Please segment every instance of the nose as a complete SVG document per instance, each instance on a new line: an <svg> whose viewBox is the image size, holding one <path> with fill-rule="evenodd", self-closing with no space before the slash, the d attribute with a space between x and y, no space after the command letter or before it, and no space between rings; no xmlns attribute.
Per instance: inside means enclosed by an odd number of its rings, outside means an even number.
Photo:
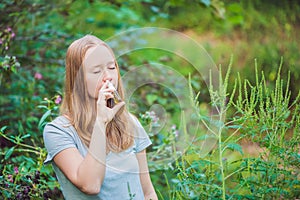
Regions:
<svg viewBox="0 0 300 200"><path fill-rule="evenodd" d="M103 75L102 83L103 81L103 83L107 81L108 79L108 81L112 81L112 77L108 71L109 70L104 70Z"/></svg>

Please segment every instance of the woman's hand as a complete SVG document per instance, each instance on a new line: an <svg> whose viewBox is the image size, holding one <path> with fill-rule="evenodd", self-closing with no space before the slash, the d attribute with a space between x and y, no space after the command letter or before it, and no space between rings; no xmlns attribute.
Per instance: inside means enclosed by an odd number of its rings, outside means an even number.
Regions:
<svg viewBox="0 0 300 200"><path fill-rule="evenodd" d="M114 90L113 88L109 87L109 81L107 80L102 86L100 90L99 91L97 103L97 121L99 121L99 120L105 124L106 124L111 121L120 108L125 105L125 102L120 102L117 104L112 108L107 107L107 100L111 98L113 98L113 94Z"/></svg>

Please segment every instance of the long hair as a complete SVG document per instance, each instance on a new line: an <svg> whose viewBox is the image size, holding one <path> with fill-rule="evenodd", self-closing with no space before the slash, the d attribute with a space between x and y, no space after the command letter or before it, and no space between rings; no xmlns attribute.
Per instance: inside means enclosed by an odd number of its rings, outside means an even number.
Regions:
<svg viewBox="0 0 300 200"><path fill-rule="evenodd" d="M85 73L83 67L83 63L85 55L88 49L97 45L104 45L112 52L110 48L100 39L92 35L87 35L73 42L68 48L66 56L66 66L65 87L64 96L60 110L60 114L68 117L71 123L75 128L80 138L87 147L89 146L96 117L96 100L93 100L89 97L86 82ZM106 125L107 151L120 152L130 147L133 143L133 128L134 124L131 117L125 107L122 107L110 122ZM120 75L119 66L115 60L115 64L118 71L118 85L117 90L123 100L124 98L124 91Z"/></svg>

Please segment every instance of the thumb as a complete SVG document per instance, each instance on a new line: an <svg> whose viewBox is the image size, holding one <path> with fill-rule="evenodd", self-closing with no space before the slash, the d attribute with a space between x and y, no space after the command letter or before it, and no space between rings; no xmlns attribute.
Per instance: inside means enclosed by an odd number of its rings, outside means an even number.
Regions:
<svg viewBox="0 0 300 200"><path fill-rule="evenodd" d="M125 104L125 102L123 101L121 102L120 102L117 104L112 108L114 116Z"/></svg>

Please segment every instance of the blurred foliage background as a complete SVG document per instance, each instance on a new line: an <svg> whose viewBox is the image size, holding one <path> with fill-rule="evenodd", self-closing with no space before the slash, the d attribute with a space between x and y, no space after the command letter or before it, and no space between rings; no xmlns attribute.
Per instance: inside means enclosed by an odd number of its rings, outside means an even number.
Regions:
<svg viewBox="0 0 300 200"><path fill-rule="evenodd" d="M77 1L69 0L65 1L25 0L3 0L0 4L0 86L1 90L0 103L0 125L2 137L0 138L1 156L1 193L3 197L10 199L43 198L48 199L62 197L50 166L43 166L42 162L45 157L46 153L43 147L42 132L44 124L54 118L57 114L61 96L63 99L64 59L67 48L72 41L86 34L93 34L105 40L119 33L136 28L149 27L158 27L170 29L181 32L201 44L211 57L218 67L222 66L224 76L232 55L232 74L229 78L228 89L233 90L236 74L252 83L256 82L255 71L255 59L257 63L257 70L263 73L266 80L266 85L271 89L276 87L275 82L280 63L282 62L281 77L286 80L290 72L290 83L289 88L291 92L290 102L296 99L300 88L300 42L299 38L300 26L300 6L297 0L283 1L266 1L256 0L248 1L226 0L146 0L126 1L122 0L100 1L89 0ZM188 62L169 52L150 49L141 51L136 51L118 58L122 75L138 66L156 62L169 66L187 78L191 74L192 79L191 83L194 91L202 91L198 99L202 110L208 109L210 99L209 92L201 77ZM172 123L177 125L180 117L180 111L171 90L155 85L148 85L138 89L135 93L131 107L133 112L137 115L147 112L152 104L161 104L172 119ZM162 197L168 199L172 198L163 192L167 185L159 170L151 176ZM176 178L171 169L163 172L169 181ZM132 37L124 37L125 45L132 40L143 39L134 34ZM298 193L292 197L299 196L299 182L295 182ZM111 44L113 49L119 44ZM282 81L285 86L288 81Z"/></svg>

